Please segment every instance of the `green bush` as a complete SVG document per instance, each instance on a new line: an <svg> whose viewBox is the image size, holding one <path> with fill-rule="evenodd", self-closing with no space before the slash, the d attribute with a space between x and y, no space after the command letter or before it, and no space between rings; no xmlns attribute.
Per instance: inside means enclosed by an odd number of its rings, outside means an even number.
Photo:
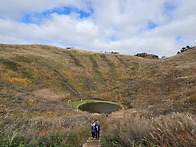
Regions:
<svg viewBox="0 0 196 147"><path fill-rule="evenodd" d="M138 53L135 55L134 56L146 58L154 58L158 59L160 58L156 55L144 53Z"/></svg>

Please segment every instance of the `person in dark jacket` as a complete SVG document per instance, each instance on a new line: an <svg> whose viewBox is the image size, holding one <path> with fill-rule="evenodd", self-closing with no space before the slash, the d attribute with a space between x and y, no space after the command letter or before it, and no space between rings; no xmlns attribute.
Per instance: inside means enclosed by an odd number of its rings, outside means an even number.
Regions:
<svg viewBox="0 0 196 147"><path fill-rule="evenodd" d="M92 138L95 138L95 132L96 130L94 120L91 125L91 128Z"/></svg>
<svg viewBox="0 0 196 147"><path fill-rule="evenodd" d="M95 131L96 129L95 133L95 137L99 139L100 133L100 125L98 120L95 125Z"/></svg>

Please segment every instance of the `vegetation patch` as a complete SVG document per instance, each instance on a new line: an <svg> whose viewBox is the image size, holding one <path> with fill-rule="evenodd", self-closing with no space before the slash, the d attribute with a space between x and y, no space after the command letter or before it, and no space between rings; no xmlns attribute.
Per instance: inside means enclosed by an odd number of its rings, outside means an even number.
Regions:
<svg viewBox="0 0 196 147"><path fill-rule="evenodd" d="M191 49L194 49L196 46L185 46L187 47L183 47L179 52L178 50L177 54L187 51Z"/></svg>
<svg viewBox="0 0 196 147"><path fill-rule="evenodd" d="M23 77L29 79L30 80L34 80L34 79L31 73L23 66L13 61L6 59L0 59L0 62L2 62L4 66L5 66L9 69L17 73L23 74L22 75Z"/></svg>
<svg viewBox="0 0 196 147"><path fill-rule="evenodd" d="M84 87L90 89L88 90L96 91L97 89L96 85L92 82L92 80L85 78L87 77L82 77L84 85L86 86Z"/></svg>
<svg viewBox="0 0 196 147"><path fill-rule="evenodd" d="M19 61L20 62L29 64L33 62L32 61L33 56L29 56L29 58L27 55L27 57L19 55L18 55L14 57L13 56L13 60Z"/></svg>
<svg viewBox="0 0 196 147"><path fill-rule="evenodd" d="M75 64L76 65L80 67L84 67L80 62L78 58L76 58L73 54L69 52L69 55L74 62Z"/></svg>
<svg viewBox="0 0 196 147"><path fill-rule="evenodd" d="M7 67L9 69L15 72L17 72L19 69L20 65L15 62L11 61L10 60L1 58L0 61L2 64L3 62L3 65Z"/></svg>
<svg viewBox="0 0 196 147"><path fill-rule="evenodd" d="M51 69L57 76L58 77L60 78L61 83L67 87L73 94L78 96L81 94L69 83L68 83L67 79L57 70L53 68L53 67L46 63L45 63L49 69Z"/></svg>
<svg viewBox="0 0 196 147"><path fill-rule="evenodd" d="M111 76L112 77L118 77L118 74L116 70L115 64L108 59L105 54L102 54L100 55L102 59L106 62L110 69L109 68L109 72Z"/></svg>
<svg viewBox="0 0 196 147"><path fill-rule="evenodd" d="M96 79L101 82L105 82L105 79L102 74L98 69L98 65L95 59L91 56L89 56L90 61L92 62L93 68L95 75Z"/></svg>
<svg viewBox="0 0 196 147"><path fill-rule="evenodd" d="M0 146L18 147L19 146L27 147L32 146L53 146L58 147L62 146L69 147L82 146L86 140L90 135L90 133L88 125L90 123L88 117L83 115L79 115L81 116L64 117L66 116L60 118L58 117L45 118L41 117L33 117L32 119L24 118L20 119L22 118L15 119L9 116L8 116L4 118L1 117L0 126Z"/></svg>
<svg viewBox="0 0 196 147"><path fill-rule="evenodd" d="M106 123L103 127L104 131L102 134L102 142L103 146L138 146L142 147L149 146L170 146L174 147L183 146L195 146L196 142L196 130L195 132L196 119L192 116L186 114L174 113L167 116L161 116L153 118L148 118L148 113L139 114L137 113L127 113L122 119L118 119L112 116ZM108 128L106 127L112 124L112 127Z"/></svg>
<svg viewBox="0 0 196 147"><path fill-rule="evenodd" d="M157 55L144 53L138 53L134 56L140 57L154 59L159 59L159 57Z"/></svg>
<svg viewBox="0 0 196 147"><path fill-rule="evenodd" d="M114 56L119 60L121 64L125 66L127 69L128 67L127 62L126 64L123 60L123 59L116 55Z"/></svg>

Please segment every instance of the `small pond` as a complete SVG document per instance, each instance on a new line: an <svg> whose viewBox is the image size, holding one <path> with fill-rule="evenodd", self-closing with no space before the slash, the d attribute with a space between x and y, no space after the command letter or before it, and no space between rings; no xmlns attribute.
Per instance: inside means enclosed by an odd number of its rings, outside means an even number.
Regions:
<svg viewBox="0 0 196 147"><path fill-rule="evenodd" d="M104 102L92 102L90 103L86 103L79 106L78 109L83 110L81 111L86 111L92 113L108 113L108 114L112 112L118 111L122 109L122 107L118 105L110 103Z"/></svg>

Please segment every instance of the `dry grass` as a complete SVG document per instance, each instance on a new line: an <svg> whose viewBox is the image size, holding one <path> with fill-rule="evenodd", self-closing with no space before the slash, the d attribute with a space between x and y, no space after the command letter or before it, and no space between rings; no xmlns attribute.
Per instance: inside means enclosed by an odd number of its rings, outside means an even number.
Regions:
<svg viewBox="0 0 196 147"><path fill-rule="evenodd" d="M136 136L136 142L132 142L133 144L142 143L148 138L149 143L160 145L155 140L161 140L162 146L170 146L170 141L173 146L178 146L174 139L181 140L180 145L185 145L182 138L183 136L191 142L190 130L186 131L187 128L179 128L180 122L186 127L185 121L192 122L186 114L178 114L188 112L195 116L196 108L195 98L196 84L196 65L196 48L169 58L156 60L140 58L132 56L97 53L84 51L76 49L72 49L68 50L51 46L39 45L8 45L0 44L0 99L1 103L0 108L1 116L5 117L8 114L12 114L11 118L14 123L19 118L30 119L43 117L44 125L51 117L74 116L79 114L73 111L66 103L68 99L75 100L95 98L104 99L110 101L114 101L125 104L130 108L137 109L132 118L127 118L124 112L121 116L116 115L122 120L114 120L114 128L109 128L113 131L124 130L123 125L128 127L125 122L128 121L134 125L129 132L119 132L122 134L112 137L125 143L133 141ZM109 125L112 121L109 123L101 117L103 124ZM141 115L136 115L145 109L148 112ZM38 130L40 134L45 134L46 130ZM176 122L171 116L173 115L178 118ZM175 122L179 131L175 131ZM162 119L159 115L165 115ZM184 120L180 120L180 117L184 117ZM126 133L130 137L126 139ZM168 120L165 124L163 119ZM173 142L169 139L171 138L175 141ZM133 118L134 122L130 122ZM161 128L158 124L162 124ZM54 125L53 127L59 128Z"/></svg>
<svg viewBox="0 0 196 147"><path fill-rule="evenodd" d="M108 99L114 99L120 102L125 103L131 107L148 107L151 102L157 103L158 101L162 101L178 95L180 100L185 99L184 93L186 86L193 91L195 89L194 83L195 63L194 49L170 58L157 60L145 59L132 56L97 53L89 52L76 49L72 49L68 50L51 46L37 45L1 45L1 61L0 65L4 70L0 73L4 78L2 79L5 83L14 85L15 89L22 88L27 88L33 91L37 91L37 89L49 89L52 91L66 95L69 93L71 98L76 99L79 97L87 98L105 95L108 93L113 93ZM135 94L134 101L131 97L130 91ZM158 94L160 100L155 100ZM18 85L13 83L22 83ZM31 84L30 88L27 87ZM127 101L131 101L128 104Z"/></svg>
<svg viewBox="0 0 196 147"><path fill-rule="evenodd" d="M33 92L33 93L37 99L38 98L44 99L48 101L56 101L60 100L63 96L55 93L55 92L49 89L41 89L39 90Z"/></svg>
<svg viewBox="0 0 196 147"><path fill-rule="evenodd" d="M83 115L79 115L81 116L67 117L65 116L60 118L58 117L45 118L41 117L35 117L31 119L25 118L16 119L16 120L9 116L4 117L0 122L1 129L0 136L0 141L2 141L0 144L0 145L4 145L9 144L9 146L12 146L22 144L26 146L32 145L28 143L36 141L35 142L33 146L52 145L52 147L55 143L57 146L79 146L83 144L89 135L90 135L88 130L86 128L87 126L90 122L88 116ZM3 142L5 144L1 144Z"/></svg>
<svg viewBox="0 0 196 147"><path fill-rule="evenodd" d="M153 118L146 118L144 114L141 114L132 112L126 114L123 119L117 119L111 116L108 121L104 126L106 130L104 136L106 138L106 142L108 142L104 144L109 144L113 146L150 146L173 147L177 147L181 146L183 147L196 146L196 120L194 116L189 114L177 113L173 113L169 115L165 116L161 116ZM108 128L106 126L112 126Z"/></svg>

